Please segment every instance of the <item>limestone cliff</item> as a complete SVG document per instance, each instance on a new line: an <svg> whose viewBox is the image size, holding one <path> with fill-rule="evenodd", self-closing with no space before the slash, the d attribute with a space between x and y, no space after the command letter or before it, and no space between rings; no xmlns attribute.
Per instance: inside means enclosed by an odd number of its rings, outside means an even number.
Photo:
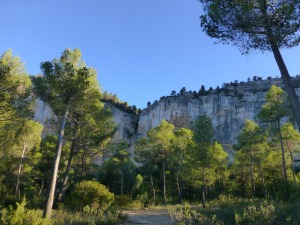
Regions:
<svg viewBox="0 0 300 225"><path fill-rule="evenodd" d="M119 143L123 141L125 141L129 143L129 145L133 145L134 144L137 131L138 121L139 120L138 115L130 111L125 109L124 107L119 107L121 106L110 102L106 102L105 105L106 108L110 109L111 112L116 124L117 124L117 130L114 135L111 142L114 143Z"/></svg>
<svg viewBox="0 0 300 225"><path fill-rule="evenodd" d="M256 120L255 118L265 101L265 94L272 84L282 86L281 79L273 79L243 82L236 82L228 84L223 84L223 87L217 90L211 90L199 96L197 93L188 92L173 96L163 97L142 111L138 115L110 102L106 102L106 106L110 109L118 127L118 129L113 138L112 143L118 143L122 141L127 141L131 146L131 151L133 151L133 146L137 139L145 135L148 130L155 127L164 119L174 124L177 129L183 127L189 128L192 121L196 119L199 115L204 114L208 115L212 120L217 140L225 146L229 146L236 143L236 138L244 125L246 119ZM37 99L36 110L36 120L45 124L47 129L46 119L51 118L50 108L41 101ZM294 82L298 96L300 96L299 77Z"/></svg>
<svg viewBox="0 0 300 225"><path fill-rule="evenodd" d="M186 93L179 96L172 96L166 97L157 102L150 107L142 111L140 115L138 127L138 135L144 135L148 129L155 127L164 119L174 124L176 128L184 127L189 128L192 121L196 119L200 115L205 114L211 117L217 140L224 144L234 144L237 136L243 126L246 119L250 119L254 120L264 102L265 94L269 87L273 82L267 82L265 81L261 84L257 83L249 83L241 85L223 87L223 90L218 93L215 91L209 94L195 97L191 92Z"/></svg>
<svg viewBox="0 0 300 225"><path fill-rule="evenodd" d="M52 134L55 133L57 128L55 127L54 123L53 123L56 117L48 104L39 98L38 99L35 95L34 97L35 99L33 107L34 114L34 118L33 119L43 125L43 128L42 137L44 137L48 134Z"/></svg>

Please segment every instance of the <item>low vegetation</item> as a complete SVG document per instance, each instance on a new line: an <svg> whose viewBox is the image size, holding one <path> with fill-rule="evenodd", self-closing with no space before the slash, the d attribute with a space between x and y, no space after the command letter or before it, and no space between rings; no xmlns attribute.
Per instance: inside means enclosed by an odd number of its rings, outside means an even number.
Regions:
<svg viewBox="0 0 300 225"><path fill-rule="evenodd" d="M172 218L178 225L188 224L189 225L237 225L247 225L251 224L260 225L271 225L275 224L286 225L294 225L299 224L300 214L300 206L298 201L284 202L276 200L248 199L220 195L220 197L207 203L208 207L204 209L197 206L188 206L177 208L169 208L169 211Z"/></svg>

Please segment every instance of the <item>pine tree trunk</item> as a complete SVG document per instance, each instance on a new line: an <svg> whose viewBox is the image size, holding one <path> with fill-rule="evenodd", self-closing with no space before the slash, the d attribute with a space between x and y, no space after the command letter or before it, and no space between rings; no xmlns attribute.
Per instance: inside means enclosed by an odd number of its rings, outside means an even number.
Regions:
<svg viewBox="0 0 300 225"><path fill-rule="evenodd" d="M294 184L296 185L296 179L295 172L294 159L293 154L290 148L289 144L287 144L288 150L290 155L292 167L292 172Z"/></svg>
<svg viewBox="0 0 300 225"><path fill-rule="evenodd" d="M83 181L84 174L85 170L86 156L86 151L84 151L81 162L81 181Z"/></svg>
<svg viewBox="0 0 300 225"><path fill-rule="evenodd" d="M122 175L121 177L121 195L125 194L124 193L124 179Z"/></svg>
<svg viewBox="0 0 300 225"><path fill-rule="evenodd" d="M156 193L153 180L152 174L150 171L150 181L152 189L153 196L153 200L155 203L156 199Z"/></svg>
<svg viewBox="0 0 300 225"><path fill-rule="evenodd" d="M38 197L41 197L44 186L44 180L43 178L42 183L40 187L40 189L38 193Z"/></svg>
<svg viewBox="0 0 300 225"><path fill-rule="evenodd" d="M183 201L182 200L182 197L180 185L179 176L179 170L176 174L176 182L178 194L179 202Z"/></svg>
<svg viewBox="0 0 300 225"><path fill-rule="evenodd" d="M23 144L23 148L21 157L19 165L18 170L17 180L15 190L15 197L17 197L19 192L19 186L21 174L23 165L23 160L25 156L25 152L28 145L27 146L27 142L24 141Z"/></svg>
<svg viewBox="0 0 300 225"><path fill-rule="evenodd" d="M78 127L78 125L76 122L75 126L75 130L73 132L73 137L71 145L70 152L68 160L64 177L61 187L58 192L58 201L62 201L61 200L67 188L67 184L69 176L69 175L71 168L73 158L75 154L76 143L77 139L76 139Z"/></svg>
<svg viewBox="0 0 300 225"><path fill-rule="evenodd" d="M163 169L162 167L163 177L163 203L165 206L166 202L166 173L165 169L166 171L165 164L164 162L163 164Z"/></svg>
<svg viewBox="0 0 300 225"><path fill-rule="evenodd" d="M265 179L262 172L261 166L259 163L259 169L261 178L263 185L264 195L267 200L267 191L265 181Z"/></svg>
<svg viewBox="0 0 300 225"><path fill-rule="evenodd" d="M277 44L273 43L271 43L272 50L277 64L279 68L281 75L281 77L285 86L286 91L287 91L290 102L295 116L298 127L298 131L300 128L300 103L295 90L293 86L291 78L288 71Z"/></svg>
<svg viewBox="0 0 300 225"><path fill-rule="evenodd" d="M298 127L298 131L300 128L300 103L295 90L293 86L292 81L287 68L283 59L277 43L273 33L272 29L269 24L269 20L267 14L267 1L265 0L261 2L260 7L261 13L263 14L266 32L267 32L267 37L269 42L271 46L272 51L278 67L280 71L282 80L284 84L295 116Z"/></svg>
<svg viewBox="0 0 300 225"><path fill-rule="evenodd" d="M246 185L245 178L243 178L242 182L243 180L242 184L243 196L244 199L246 196Z"/></svg>
<svg viewBox="0 0 300 225"><path fill-rule="evenodd" d="M252 190L252 198L255 198L255 185L254 176L254 172L253 157L253 153L251 150L251 182L252 186L251 184Z"/></svg>
<svg viewBox="0 0 300 225"><path fill-rule="evenodd" d="M46 218L50 218L51 213L53 205L55 193L56 184L57 180L58 169L61 155L63 142L64 132L65 127L67 120L69 111L68 108L67 108L63 117L62 121L59 135L58 144L55 156L53 169L52 174L52 178L51 180L49 193L46 206L43 213L43 217Z"/></svg>
<svg viewBox="0 0 300 225"><path fill-rule="evenodd" d="M283 170L284 178L287 183L288 180L287 179L286 164L285 159L285 155L283 143L282 139L281 130L280 120L279 118L277 119L278 129L279 135L281 148L282 152L282 162Z"/></svg>
<svg viewBox="0 0 300 225"><path fill-rule="evenodd" d="M203 209L207 208L206 207L206 203L205 192L205 187L206 186L202 185L201 190L201 197L203 198L201 198Z"/></svg>
<svg viewBox="0 0 300 225"><path fill-rule="evenodd" d="M75 154L75 143L74 145L75 139L74 141L73 139L72 144L69 157L68 160L65 173L63 181L60 189L57 196L58 196L58 201L61 201L62 197L64 194L67 188L67 184L69 176L69 175L71 168L72 160Z"/></svg>

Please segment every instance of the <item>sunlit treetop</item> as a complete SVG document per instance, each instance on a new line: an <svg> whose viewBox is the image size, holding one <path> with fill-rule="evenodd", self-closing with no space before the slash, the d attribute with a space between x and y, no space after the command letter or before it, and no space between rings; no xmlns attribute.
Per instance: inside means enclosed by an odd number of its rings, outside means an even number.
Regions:
<svg viewBox="0 0 300 225"><path fill-rule="evenodd" d="M289 48L298 45L300 41L300 0L199 0L203 5L205 14L201 16L201 25L204 32L211 37L218 39L221 43L232 44L238 47L242 53L247 53L252 49L260 50L262 51L271 50L271 46L270 43L276 43L279 48Z"/></svg>

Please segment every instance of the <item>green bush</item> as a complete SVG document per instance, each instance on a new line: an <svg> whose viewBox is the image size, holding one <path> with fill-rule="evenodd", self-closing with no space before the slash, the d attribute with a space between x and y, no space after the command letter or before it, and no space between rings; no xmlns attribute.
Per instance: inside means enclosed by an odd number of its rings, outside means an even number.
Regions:
<svg viewBox="0 0 300 225"><path fill-rule="evenodd" d="M119 206L117 207L125 208L129 206L132 202L131 198L129 196L125 195L118 195L116 196L115 197L115 205Z"/></svg>
<svg viewBox="0 0 300 225"><path fill-rule="evenodd" d="M53 221L51 220L42 218L42 210L29 210L25 208L26 204L25 198L21 203L16 203L16 209L15 209L11 206L5 208L0 211L0 224L5 225L52 225Z"/></svg>
<svg viewBox="0 0 300 225"><path fill-rule="evenodd" d="M237 224L244 225L251 225L249 224L258 225L272 224L275 220L276 214L275 207L271 204L265 202L258 206L252 205L251 205L246 208L242 214L236 214L236 215L235 219Z"/></svg>
<svg viewBox="0 0 300 225"><path fill-rule="evenodd" d="M67 205L69 209L82 212L85 211L94 212L96 213L106 211L110 205L114 202L114 194L110 192L109 191L105 186L96 181L84 181L75 185L75 187L73 191L67 196L66 205Z"/></svg>
<svg viewBox="0 0 300 225"><path fill-rule="evenodd" d="M144 208L144 203L139 200L136 200L132 201L130 205L129 204L128 208L133 209L140 209Z"/></svg>

